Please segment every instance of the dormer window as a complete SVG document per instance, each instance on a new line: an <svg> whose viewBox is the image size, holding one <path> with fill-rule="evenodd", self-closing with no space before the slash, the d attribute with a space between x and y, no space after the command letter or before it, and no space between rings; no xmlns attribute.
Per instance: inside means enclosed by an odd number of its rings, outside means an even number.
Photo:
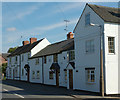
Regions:
<svg viewBox="0 0 120 100"><path fill-rule="evenodd" d="M89 13L85 15L85 26L90 25L90 13Z"/></svg>

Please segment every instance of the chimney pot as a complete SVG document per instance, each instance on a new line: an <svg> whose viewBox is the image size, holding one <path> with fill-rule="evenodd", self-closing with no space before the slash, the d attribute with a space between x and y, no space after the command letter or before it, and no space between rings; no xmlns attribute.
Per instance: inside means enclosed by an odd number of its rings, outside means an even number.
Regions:
<svg viewBox="0 0 120 100"><path fill-rule="evenodd" d="M69 32L67 35L67 39L72 39L74 35L72 32Z"/></svg>
<svg viewBox="0 0 120 100"><path fill-rule="evenodd" d="M29 44L29 41L24 41L22 42L23 46Z"/></svg>
<svg viewBox="0 0 120 100"><path fill-rule="evenodd" d="M37 41L37 38L30 38L30 44L31 44Z"/></svg>

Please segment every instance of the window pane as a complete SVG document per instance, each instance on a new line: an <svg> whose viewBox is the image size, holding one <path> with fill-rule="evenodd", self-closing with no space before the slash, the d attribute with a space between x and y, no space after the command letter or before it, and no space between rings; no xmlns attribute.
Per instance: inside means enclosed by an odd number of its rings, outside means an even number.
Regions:
<svg viewBox="0 0 120 100"><path fill-rule="evenodd" d="M108 37L108 47L109 51L108 49L109 53L114 53L115 52L114 47L115 47L114 44L115 44L114 41L114 37Z"/></svg>

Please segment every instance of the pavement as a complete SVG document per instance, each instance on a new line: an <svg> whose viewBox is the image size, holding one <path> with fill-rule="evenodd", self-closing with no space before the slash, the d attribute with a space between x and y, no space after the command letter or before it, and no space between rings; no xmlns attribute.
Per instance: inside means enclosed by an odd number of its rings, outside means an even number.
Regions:
<svg viewBox="0 0 120 100"><path fill-rule="evenodd" d="M120 96L113 96L115 97L108 96L102 97L94 93L86 92L81 91L69 90L65 88L59 87L54 86L46 85L31 83L24 82L11 80L5 80L3 81L2 82L2 91L1 91L3 100L6 100L11 98L11 100L16 99L16 98L18 99L16 100L25 98L29 100L29 99L33 99L33 100L37 99L48 100L48 99L55 100L120 100Z"/></svg>

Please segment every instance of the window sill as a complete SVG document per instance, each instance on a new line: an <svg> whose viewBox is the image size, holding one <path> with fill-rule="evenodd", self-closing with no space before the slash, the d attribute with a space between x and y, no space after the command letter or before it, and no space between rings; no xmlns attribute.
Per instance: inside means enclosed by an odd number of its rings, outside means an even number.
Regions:
<svg viewBox="0 0 120 100"><path fill-rule="evenodd" d="M115 53L108 53L108 55L115 55Z"/></svg>
<svg viewBox="0 0 120 100"><path fill-rule="evenodd" d="M86 82L86 84L91 84L91 85L96 83L94 82Z"/></svg>

